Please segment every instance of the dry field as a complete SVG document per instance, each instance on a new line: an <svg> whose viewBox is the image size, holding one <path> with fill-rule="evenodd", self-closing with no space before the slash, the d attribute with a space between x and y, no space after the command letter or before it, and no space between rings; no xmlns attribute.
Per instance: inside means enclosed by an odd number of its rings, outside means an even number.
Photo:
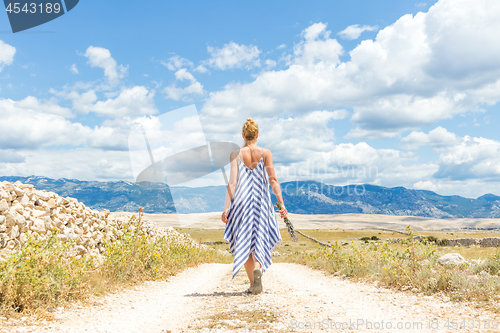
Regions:
<svg viewBox="0 0 500 333"><path fill-rule="evenodd" d="M343 243L358 240L362 237L368 237L375 236L381 239L402 238L406 235L389 230L405 232L408 224L414 231L415 235L432 236L442 239L469 238L500 237L500 219L442 219L408 216L398 216L374 214L308 215L290 213L288 215L295 228L310 236L323 242L332 244L336 242ZM224 225L220 219L220 213L200 213L196 214L144 214L145 218L163 226L171 226L181 233L186 233L198 242L223 242ZM299 235L299 242L293 242L286 231L284 222L277 214L283 240L275 251L281 254L293 253L297 251L313 250L318 248L317 244ZM452 252L457 252L469 258L483 258L495 252L494 248L464 248L454 248ZM220 249L228 249L228 244L215 245Z"/></svg>
<svg viewBox="0 0 500 333"><path fill-rule="evenodd" d="M330 230L341 229L387 229L404 231L409 224L415 232L423 230L429 231L458 230L462 229L471 230L481 229L485 230L500 229L500 219L474 219L470 218L456 219L441 219L410 216L399 216L375 214L349 214L329 215L321 214L317 215L293 214L289 213L289 218L297 229L301 230L320 229L326 229ZM162 226L171 226L177 228L223 229L224 225L220 219L220 213L197 213L195 214L144 214L145 218L154 222ZM284 227L284 224L277 214L280 225Z"/></svg>

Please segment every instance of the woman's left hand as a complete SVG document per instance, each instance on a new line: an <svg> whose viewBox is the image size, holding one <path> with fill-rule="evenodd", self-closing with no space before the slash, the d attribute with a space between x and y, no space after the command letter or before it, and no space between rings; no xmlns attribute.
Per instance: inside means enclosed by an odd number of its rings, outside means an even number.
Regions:
<svg viewBox="0 0 500 333"><path fill-rule="evenodd" d="M221 219L223 223L228 223L227 215L227 211L224 211L222 214Z"/></svg>
<svg viewBox="0 0 500 333"><path fill-rule="evenodd" d="M286 218L288 213L285 207L284 206L283 204L282 209L281 211L280 209L280 214L281 218Z"/></svg>

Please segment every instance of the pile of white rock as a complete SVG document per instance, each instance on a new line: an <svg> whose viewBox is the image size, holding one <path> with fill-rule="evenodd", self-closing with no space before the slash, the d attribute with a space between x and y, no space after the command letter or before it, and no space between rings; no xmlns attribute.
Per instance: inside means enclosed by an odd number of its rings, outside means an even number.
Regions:
<svg viewBox="0 0 500 333"><path fill-rule="evenodd" d="M138 218L129 214L116 215L106 211L99 211L90 209L76 199L68 197L64 198L53 192L48 192L44 190L37 190L30 184L24 184L20 182L10 183L5 181L0 183L0 260L5 259L10 252L20 248L27 242L30 235L37 234L39 239L44 239L56 232L59 239L63 241L74 240L76 244L75 248L79 257L86 254L100 257L104 250L103 241L116 239L123 231L126 224L131 221L132 227L140 227L140 233L145 234L151 237L167 236L185 245L203 246L196 242L187 235L179 233L172 228L157 227L154 223L147 221L138 222Z"/></svg>

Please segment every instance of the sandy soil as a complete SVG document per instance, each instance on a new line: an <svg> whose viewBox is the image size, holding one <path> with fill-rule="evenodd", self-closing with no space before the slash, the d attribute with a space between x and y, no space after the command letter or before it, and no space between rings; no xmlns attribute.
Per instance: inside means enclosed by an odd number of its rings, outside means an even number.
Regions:
<svg viewBox="0 0 500 333"><path fill-rule="evenodd" d="M20 326L0 329L0 332L135 332L246 332L250 329L259 332L303 332L320 331L339 332L348 331L371 332L457 332L451 326L453 322L465 323L469 326L459 332L492 332L497 330L483 330L484 325L490 324L497 316L464 303L456 304L440 297L417 295L410 292L396 292L373 284L357 283L305 267L293 264L273 264L263 277L264 291L261 295L247 295L242 292L247 286L246 276L242 270L233 281L231 277L231 264L205 264L195 268L188 269L166 282L151 282L125 292L96 299L96 305L85 307L77 306L56 311L57 321L42 323L38 326Z"/></svg>
<svg viewBox="0 0 500 333"><path fill-rule="evenodd" d="M297 229L301 230L314 229L354 229L377 228L385 228L393 230L404 230L408 224L415 230L441 230L470 229L489 229L500 228L500 219L473 219L469 218L457 219L440 219L409 216L398 216L374 214L350 214L328 215L324 214L318 215L289 214L289 218ZM186 228L219 229L223 229L224 225L220 219L220 213L199 213L195 214L144 214L145 218L157 223L162 226L168 226ZM281 227L285 227L284 222L277 216Z"/></svg>

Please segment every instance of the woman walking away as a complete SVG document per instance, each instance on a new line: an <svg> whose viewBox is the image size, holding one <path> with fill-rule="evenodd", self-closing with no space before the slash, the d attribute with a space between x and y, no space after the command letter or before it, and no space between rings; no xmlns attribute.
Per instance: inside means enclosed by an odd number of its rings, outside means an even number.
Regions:
<svg viewBox="0 0 500 333"><path fill-rule="evenodd" d="M231 169L224 210L221 217L222 221L226 224L224 235L224 239L230 243L230 251L234 255L233 278L244 265L251 286L245 291L249 293L258 294L262 292L262 275L272 263L271 255L273 249L282 241L269 189L269 184L282 206L280 214L283 219L287 214L283 200L279 183L275 173L271 151L257 146L256 144L259 133L258 126L252 118L248 118L243 127L242 134L245 144L241 149L231 152L230 159ZM269 178L269 181L265 175L266 170Z"/></svg>

